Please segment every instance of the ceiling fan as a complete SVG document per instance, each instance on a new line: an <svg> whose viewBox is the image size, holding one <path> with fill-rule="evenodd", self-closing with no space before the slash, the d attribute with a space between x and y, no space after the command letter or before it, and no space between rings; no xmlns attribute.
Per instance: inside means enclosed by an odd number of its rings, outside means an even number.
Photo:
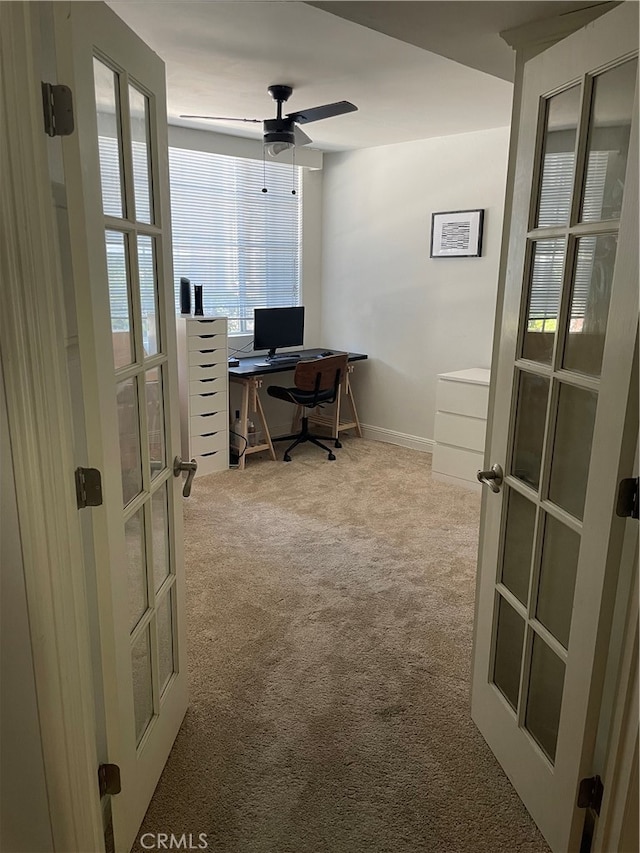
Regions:
<svg viewBox="0 0 640 853"><path fill-rule="evenodd" d="M268 153L274 156L296 145L300 146L309 144L313 141L297 125L320 120L355 111L359 108L347 101L341 101L291 113L283 116L282 111L282 104L288 100L293 90L292 86L284 85L270 85L268 91L277 104L277 113L275 118L262 120L256 119L222 117L218 116L190 115L181 115L180 118L201 119L220 121L237 121L249 123L263 123L263 142Z"/></svg>

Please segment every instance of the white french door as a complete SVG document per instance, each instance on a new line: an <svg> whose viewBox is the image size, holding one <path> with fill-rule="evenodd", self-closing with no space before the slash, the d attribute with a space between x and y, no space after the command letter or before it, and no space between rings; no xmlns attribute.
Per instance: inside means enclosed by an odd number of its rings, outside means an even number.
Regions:
<svg viewBox="0 0 640 853"><path fill-rule="evenodd" d="M120 766L122 791L110 798L116 851L129 851L187 708L181 482L173 476L173 460L180 448L174 302L172 276L165 79L163 62L103 3L54 3L58 79L73 91L76 131L63 139L63 149L89 463L102 472L103 506L90 510L98 589L101 652L108 760Z"/></svg>
<svg viewBox="0 0 640 853"><path fill-rule="evenodd" d="M486 490L477 598L472 699L473 718L554 852L579 850L584 814L576 803L579 779L593 775L592 762L623 526L615 514L618 480L631 475L638 414L629 405L638 323L638 130L637 79L638 5L627 2L551 48L525 65L509 252L489 460L503 469Z"/></svg>

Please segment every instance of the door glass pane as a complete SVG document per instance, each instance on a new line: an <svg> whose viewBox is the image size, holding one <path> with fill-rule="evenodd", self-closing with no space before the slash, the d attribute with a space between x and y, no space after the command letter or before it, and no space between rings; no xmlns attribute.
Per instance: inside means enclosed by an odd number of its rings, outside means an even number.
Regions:
<svg viewBox="0 0 640 853"><path fill-rule="evenodd" d="M566 242L564 238L537 241L534 246L524 340L522 354L524 358L549 364L552 358L554 339L558 317L563 276Z"/></svg>
<svg viewBox="0 0 640 853"><path fill-rule="evenodd" d="M517 707L523 642L524 636L524 621L501 595L499 596L497 628L493 680L515 711Z"/></svg>
<svg viewBox="0 0 640 853"><path fill-rule="evenodd" d="M153 715L153 702L151 672L150 639L149 625L148 624L132 647L132 673L136 742L139 743Z"/></svg>
<svg viewBox="0 0 640 853"><path fill-rule="evenodd" d="M527 605L535 518L535 506L531 502L514 490L509 490L502 572L502 582L519 600L523 605Z"/></svg>
<svg viewBox="0 0 640 853"><path fill-rule="evenodd" d="M552 516L546 515L541 568L536 611L536 617L564 647L568 647L580 538L578 534L568 528Z"/></svg>
<svg viewBox="0 0 640 853"><path fill-rule="evenodd" d="M133 360L133 342L130 318L130 293L128 282L125 237L122 233L107 230L105 234L108 282L111 318L112 340L115 369L131 364Z"/></svg>
<svg viewBox="0 0 640 853"><path fill-rule="evenodd" d="M117 405L119 430L123 500L125 505L142 490L141 448L138 413L138 398L136 380L132 378L117 384Z"/></svg>
<svg viewBox="0 0 640 853"><path fill-rule="evenodd" d="M587 167L582 204L581 221L600 221L620 218L621 213L637 72L637 59L611 69L595 78L588 140Z"/></svg>
<svg viewBox="0 0 640 853"><path fill-rule="evenodd" d="M581 519L583 514L590 460L592 439L597 401L596 393L562 383L560 387L556 430L551 470L549 497L556 504L565 509L577 518Z"/></svg>
<svg viewBox="0 0 640 853"><path fill-rule="evenodd" d="M576 134L580 109L580 86L576 86L550 98L547 103L547 117L543 147L543 162L536 225L541 226L559 225L568 223L570 213L574 178Z"/></svg>
<svg viewBox="0 0 640 853"><path fill-rule="evenodd" d="M144 542L144 529L143 508L125 523L125 542L128 572L128 584L129 612L130 616L129 625L130 631L134 628L145 611L147 606L147 593L146 562Z"/></svg>
<svg viewBox="0 0 640 853"><path fill-rule="evenodd" d="M159 681L161 695L174 669L172 604L173 589L171 589L157 607L158 653Z"/></svg>
<svg viewBox="0 0 640 853"><path fill-rule="evenodd" d="M529 373L521 372L519 384L512 473L521 480L536 489L539 485L541 461L548 396L549 380Z"/></svg>
<svg viewBox="0 0 640 853"><path fill-rule="evenodd" d="M592 375L600 375L617 245L617 237L613 235L604 235L597 237L584 237L577 240L576 259L570 306L569 327L566 342L563 364L565 368Z"/></svg>
<svg viewBox="0 0 640 853"><path fill-rule="evenodd" d="M148 98L130 84L129 91L134 187L136 217L137 222L151 223L150 162L148 136Z"/></svg>
<svg viewBox="0 0 640 853"><path fill-rule="evenodd" d="M561 707L565 665L537 634L534 634L532 657L525 725L528 730L552 762L555 758L557 738Z"/></svg>
<svg viewBox="0 0 640 853"><path fill-rule="evenodd" d="M93 59L98 137L103 214L121 218L123 213L122 170L122 160L117 106L119 102L118 91L118 79L116 74L102 62L95 58Z"/></svg>
<svg viewBox="0 0 640 853"><path fill-rule="evenodd" d="M151 502L153 553L154 586L156 593L169 573L169 537L167 503L167 488L165 484L153 494Z"/></svg>
<svg viewBox="0 0 640 853"><path fill-rule="evenodd" d="M163 416L164 412L161 368L155 368L146 372L145 377L145 387L147 411L147 425L149 446L150 470L151 480L165 468L164 420Z"/></svg>
<svg viewBox="0 0 640 853"><path fill-rule="evenodd" d="M153 238L141 234L137 240L140 298L144 352L146 357L152 356L158 352L158 320L156 271Z"/></svg>

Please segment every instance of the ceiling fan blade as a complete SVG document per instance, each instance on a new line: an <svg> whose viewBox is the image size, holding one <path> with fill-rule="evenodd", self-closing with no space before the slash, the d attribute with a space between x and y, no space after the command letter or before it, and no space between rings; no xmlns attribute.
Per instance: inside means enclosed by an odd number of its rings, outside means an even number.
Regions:
<svg viewBox="0 0 640 853"><path fill-rule="evenodd" d="M295 142L296 146L303 146L312 143L312 139L308 135L296 125L294 127L294 134Z"/></svg>
<svg viewBox="0 0 640 853"><path fill-rule="evenodd" d="M338 102L324 105L288 114L286 118L291 118L294 122L302 124L332 117L355 111L359 108L347 101L340 101Z"/></svg>
<svg viewBox="0 0 640 853"><path fill-rule="evenodd" d="M209 116L205 115L190 115L182 114L178 117L188 119L199 119L221 121L236 121L248 123L257 123L262 124L262 120L232 117Z"/></svg>

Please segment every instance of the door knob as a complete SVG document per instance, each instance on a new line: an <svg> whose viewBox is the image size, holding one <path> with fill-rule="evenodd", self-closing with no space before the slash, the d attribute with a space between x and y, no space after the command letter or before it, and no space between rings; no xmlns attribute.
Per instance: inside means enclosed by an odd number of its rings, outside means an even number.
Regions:
<svg viewBox="0 0 640 853"><path fill-rule="evenodd" d="M486 471L477 471L477 480L484 485L488 485L494 493L499 493L503 480L503 470L499 464L494 464L490 470Z"/></svg>
<svg viewBox="0 0 640 853"><path fill-rule="evenodd" d="M183 489L183 497L188 498L190 495L192 483L198 466L196 460L193 459L189 462L184 462L180 457L176 456L174 460L173 469L174 476L178 477L182 472L187 471L187 477Z"/></svg>

